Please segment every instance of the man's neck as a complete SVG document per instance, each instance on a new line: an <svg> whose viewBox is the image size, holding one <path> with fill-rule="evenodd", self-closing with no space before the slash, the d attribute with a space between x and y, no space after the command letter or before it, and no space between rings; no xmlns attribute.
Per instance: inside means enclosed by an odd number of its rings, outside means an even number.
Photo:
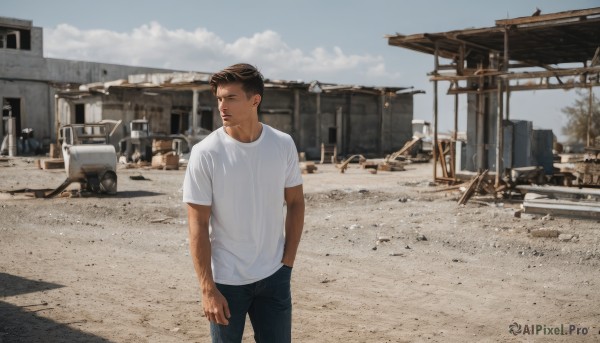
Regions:
<svg viewBox="0 0 600 343"><path fill-rule="evenodd" d="M260 137L263 128L262 125L259 121L253 121L247 124L242 124L234 126L227 126L224 128L226 133L231 137L240 142L245 143L250 143L256 141Z"/></svg>

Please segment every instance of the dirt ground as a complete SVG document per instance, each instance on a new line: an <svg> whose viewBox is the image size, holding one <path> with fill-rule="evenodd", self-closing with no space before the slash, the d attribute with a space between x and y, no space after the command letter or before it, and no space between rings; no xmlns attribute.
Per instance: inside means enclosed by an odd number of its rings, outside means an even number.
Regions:
<svg viewBox="0 0 600 343"><path fill-rule="evenodd" d="M520 202L482 198L458 207L459 191L433 192L445 186L431 184L432 164L412 164L405 171L370 174L354 165L342 175L331 165L319 165L317 173L304 175L306 204L305 230L293 274L293 337L295 342L415 342L600 341L600 226L598 221L527 215L514 217ZM39 170L30 158L19 158L0 164L0 273L0 342L209 342L209 328L201 310L199 289L188 251L186 212L180 198L184 170L119 169L118 195L34 199L30 193L6 193L10 190L55 188L66 178L63 170ZM531 237L530 229L547 228L574 235L572 240ZM253 342L251 326L247 325L244 342ZM129 177L141 175L148 180L134 180ZM510 324L519 334L509 333Z"/></svg>

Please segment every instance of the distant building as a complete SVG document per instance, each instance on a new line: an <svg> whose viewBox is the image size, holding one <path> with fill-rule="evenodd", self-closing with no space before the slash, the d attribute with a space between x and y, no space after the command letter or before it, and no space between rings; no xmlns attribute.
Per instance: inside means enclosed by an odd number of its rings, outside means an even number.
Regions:
<svg viewBox="0 0 600 343"><path fill-rule="evenodd" d="M42 28L32 26L32 21L0 17L0 97L3 109L0 124L0 143L7 132L6 120L10 115L16 118L16 130L19 134L23 128L32 128L34 137L47 144L56 138L55 118L55 95L58 90L94 82L102 82L126 77L131 74L159 72L169 72L173 70L127 66L111 64L48 58L43 57L43 33Z"/></svg>
<svg viewBox="0 0 600 343"><path fill-rule="evenodd" d="M147 118L153 131L169 134L190 134L203 128L210 131L221 126L216 100L208 87L209 73L187 73L170 70L68 60L44 58L42 52L42 30L29 21L0 17L0 98L12 110L3 110L3 119L11 115L17 119L17 133L26 128L32 128L34 137L48 144L55 141L57 128L63 124L96 122L103 119L123 120L123 125L112 138L115 142L128 135L127 124L135 119ZM371 87L320 83L316 81L310 83L266 80L265 96L260 110L260 120L293 136L299 151L305 151L308 158L319 158L321 144L335 145L339 155L360 154L378 156L398 150L412 137L413 101L414 93L411 88L393 87ZM3 125L0 131L0 140L7 132Z"/></svg>

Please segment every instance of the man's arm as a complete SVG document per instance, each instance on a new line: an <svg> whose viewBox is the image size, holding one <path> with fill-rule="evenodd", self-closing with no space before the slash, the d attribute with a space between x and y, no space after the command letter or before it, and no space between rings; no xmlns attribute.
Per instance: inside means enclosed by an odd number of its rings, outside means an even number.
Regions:
<svg viewBox="0 0 600 343"><path fill-rule="evenodd" d="M287 214L285 224L285 231L286 233L283 257L281 262L289 267L293 267L294 262L301 237L303 229L305 208L303 190L303 185L293 187L285 188L284 195L287 206Z"/></svg>
<svg viewBox="0 0 600 343"><path fill-rule="evenodd" d="M205 315L209 321L224 325L228 324L228 319L230 315L228 304L224 296L218 290L214 282L211 265L211 247L209 237L209 221L211 213L211 207L188 203L189 240L190 250L194 267L199 281L202 294L202 302Z"/></svg>

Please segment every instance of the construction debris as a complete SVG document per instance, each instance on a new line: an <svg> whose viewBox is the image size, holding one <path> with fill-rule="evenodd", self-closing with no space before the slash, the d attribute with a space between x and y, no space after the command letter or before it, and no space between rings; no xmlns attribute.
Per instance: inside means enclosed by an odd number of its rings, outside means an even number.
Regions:
<svg viewBox="0 0 600 343"><path fill-rule="evenodd" d="M398 161L385 161L377 165L377 169L381 171L403 171L405 170L404 165L405 167L406 163Z"/></svg>
<svg viewBox="0 0 600 343"><path fill-rule="evenodd" d="M315 162L306 161L308 162L301 162L300 165L301 172L304 174L310 174L314 173L317 169L317 166L313 163Z"/></svg>
<svg viewBox="0 0 600 343"><path fill-rule="evenodd" d="M413 136L412 140L405 143L405 144L401 149L386 157L386 162L389 161L393 161L400 157L401 156L406 155L410 155L410 153L416 146L421 140L421 138Z"/></svg>
<svg viewBox="0 0 600 343"><path fill-rule="evenodd" d="M391 154L386 156L385 161L387 163L392 162L398 160L404 161L408 161L414 163L425 163L430 161L432 157L431 152L423 148L423 137L413 136L412 140L406 142L404 146L399 150Z"/></svg>
<svg viewBox="0 0 600 343"><path fill-rule="evenodd" d="M342 162L343 163L336 164L336 168L340 169L340 173L344 173L352 161L358 158L358 162L361 168L366 170L372 174L376 174L378 170L379 171L403 171L405 170L404 166L408 163L405 162L393 160L388 157L383 162L369 161L362 155L358 154L351 156Z"/></svg>
<svg viewBox="0 0 600 343"><path fill-rule="evenodd" d="M485 170L476 175L470 182L465 191L457 203L460 205L466 204L473 194L480 191L482 186L487 185L487 184L484 180L489 171Z"/></svg>
<svg viewBox="0 0 600 343"><path fill-rule="evenodd" d="M142 175L132 175L129 177L131 180L135 180L150 181L150 179L146 178Z"/></svg>
<svg viewBox="0 0 600 343"><path fill-rule="evenodd" d="M585 147L586 153L583 159L575 163L574 175L575 175L577 184L580 186L600 186L600 140L596 138L596 146Z"/></svg>
<svg viewBox="0 0 600 343"><path fill-rule="evenodd" d="M340 169L340 173L344 173L347 168L349 163L355 158L358 157L359 159L359 163L363 163L366 162L366 158L363 156L359 154L355 155L352 155L352 156L348 158L340 164L336 164L336 168Z"/></svg>
<svg viewBox="0 0 600 343"><path fill-rule="evenodd" d="M65 168L64 160L61 158L52 158L50 159L43 159L39 160L39 168L44 169L42 170L55 169L61 169ZM38 165L38 162L36 162L36 165Z"/></svg>
<svg viewBox="0 0 600 343"><path fill-rule="evenodd" d="M598 202L600 201L600 189L581 188L554 186L542 186L520 185L515 188L526 195L525 200L531 200L535 195L533 194L538 194L537 198L566 199L580 199Z"/></svg>
<svg viewBox="0 0 600 343"><path fill-rule="evenodd" d="M548 186L523 186L515 187L519 190L526 193L522 206L525 213L546 214L585 218L600 218L600 190L596 189L579 189L570 187Z"/></svg>
<svg viewBox="0 0 600 343"><path fill-rule="evenodd" d="M507 184L509 188L513 188L516 184L545 184L546 180L544 170L544 168L540 166L531 166L527 167L522 167L507 169L503 177L503 181Z"/></svg>
<svg viewBox="0 0 600 343"><path fill-rule="evenodd" d="M12 162L12 158L0 158L0 165L1 167L5 167L14 166L14 163Z"/></svg>
<svg viewBox="0 0 600 343"><path fill-rule="evenodd" d="M539 229L532 229L530 232L531 236L534 237L551 238L555 238L559 237L560 233L559 231L555 229L541 228Z"/></svg>
<svg viewBox="0 0 600 343"><path fill-rule="evenodd" d="M596 203L587 202L556 199L541 199L525 200L522 205L525 213L549 214L583 218L587 218L600 219L600 204Z"/></svg>
<svg viewBox="0 0 600 343"><path fill-rule="evenodd" d="M153 156L151 165L153 169L174 170L178 170L179 166L179 157L174 151L170 151L166 153L160 152Z"/></svg>

